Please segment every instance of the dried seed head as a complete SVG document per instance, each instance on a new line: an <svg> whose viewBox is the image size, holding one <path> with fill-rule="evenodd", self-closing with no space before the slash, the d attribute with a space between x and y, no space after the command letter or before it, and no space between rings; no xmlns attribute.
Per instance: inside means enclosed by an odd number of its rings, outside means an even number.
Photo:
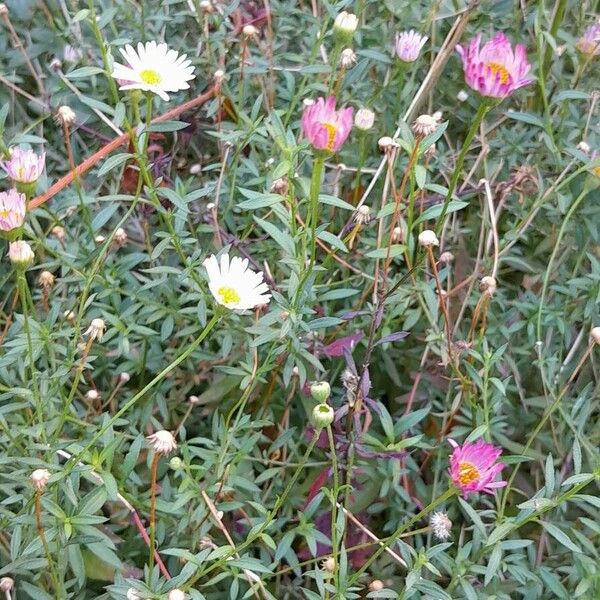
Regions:
<svg viewBox="0 0 600 600"><path fill-rule="evenodd" d="M381 580L375 579L370 582L368 587L370 592L376 592L380 591L385 587L383 582Z"/></svg>
<svg viewBox="0 0 600 600"><path fill-rule="evenodd" d="M93 402L97 401L100 397L100 395L97 390L91 389L85 394L86 399L92 402Z"/></svg>
<svg viewBox="0 0 600 600"><path fill-rule="evenodd" d="M186 595L185 594L182 590L178 589L174 589L169 592L167 596L168 600L185 600Z"/></svg>
<svg viewBox="0 0 600 600"><path fill-rule="evenodd" d="M130 377L129 373L125 372L122 372L119 376L119 381L121 384L125 384L129 382L130 381Z"/></svg>
<svg viewBox="0 0 600 600"><path fill-rule="evenodd" d="M245 37L248 38L256 36L258 33L258 29L254 26L250 24L243 26L242 32Z"/></svg>
<svg viewBox="0 0 600 600"><path fill-rule="evenodd" d="M74 123L76 119L76 114L68 105L64 105L58 108L57 115L57 119L60 124L66 125L70 125Z"/></svg>
<svg viewBox="0 0 600 600"><path fill-rule="evenodd" d="M223 81L225 77L225 71L221 69L219 69L214 72L213 76L213 80L216 85L220 85Z"/></svg>
<svg viewBox="0 0 600 600"><path fill-rule="evenodd" d="M359 129L363 131L369 130L373 127L375 116L374 112L366 108L361 108L356 112L354 122L355 126Z"/></svg>
<svg viewBox="0 0 600 600"><path fill-rule="evenodd" d="M101 341L106 327L104 320L96 318L92 320L90 325L84 334L84 335L89 336L91 340L96 340Z"/></svg>
<svg viewBox="0 0 600 600"><path fill-rule="evenodd" d="M401 241L403 238L403 232L401 227L399 226L398 226L393 229L392 234L392 241L396 243Z"/></svg>
<svg viewBox="0 0 600 600"><path fill-rule="evenodd" d="M381 151L386 152L390 151L398 145L391 137L387 136L382 136L378 141L378 146Z"/></svg>
<svg viewBox="0 0 600 600"><path fill-rule="evenodd" d="M333 557L329 557L321 561L321 569L329 573L333 573L335 569L336 564L334 559Z"/></svg>
<svg viewBox="0 0 600 600"><path fill-rule="evenodd" d="M592 341L596 344L600 345L600 326L596 326L591 329L590 333L590 337Z"/></svg>
<svg viewBox="0 0 600 600"><path fill-rule="evenodd" d="M58 57L54 57L50 62L49 64L49 68L53 71L58 71L62 69L62 62Z"/></svg>
<svg viewBox="0 0 600 600"><path fill-rule="evenodd" d="M0 16L3 16L8 15L8 9L5 3L0 3Z"/></svg>
<svg viewBox="0 0 600 600"><path fill-rule="evenodd" d="M75 320L76 316L75 312L70 310L67 310L63 312L63 316L67 321L72 322Z"/></svg>
<svg viewBox="0 0 600 600"><path fill-rule="evenodd" d="M424 137L434 132L438 125L438 120L436 117L437 113L433 115L425 114L421 115L414 121L412 129L415 134L420 137Z"/></svg>
<svg viewBox="0 0 600 600"><path fill-rule="evenodd" d="M151 435L146 438L150 445L157 454L167 455L177 448L177 444L173 435L168 431L164 430L160 430Z"/></svg>
<svg viewBox="0 0 600 600"><path fill-rule="evenodd" d="M349 369L345 369L341 376L341 380L342 384L346 390L346 394L348 402L352 407L356 398L358 387L359 380L358 376Z"/></svg>
<svg viewBox="0 0 600 600"><path fill-rule="evenodd" d="M485 294L489 296L493 296L495 292L497 287L497 283L494 277L488 276L484 276L480 282L480 291Z"/></svg>
<svg viewBox="0 0 600 600"><path fill-rule="evenodd" d="M0 591L5 592L9 592L13 589L14 585L14 581L12 578L8 577L2 577L0 580Z"/></svg>
<svg viewBox="0 0 600 600"><path fill-rule="evenodd" d="M39 284L42 288L47 289L53 285L55 281L55 276L50 272L45 270L40 273L38 280Z"/></svg>
<svg viewBox="0 0 600 600"><path fill-rule="evenodd" d="M425 150L424 155L425 157L430 159L436 155L436 145L435 143L431 145Z"/></svg>
<svg viewBox="0 0 600 600"><path fill-rule="evenodd" d="M439 256L439 260L441 264L446 264L450 263L454 259L454 255L450 252L449 251L445 251Z"/></svg>
<svg viewBox="0 0 600 600"><path fill-rule="evenodd" d="M351 68L356 62L357 58L355 52L351 48L347 48L342 51L340 59L340 64L342 68L347 69Z"/></svg>
<svg viewBox="0 0 600 600"><path fill-rule="evenodd" d="M434 535L438 540L443 541L447 540L451 536L452 521L448 517L446 513L441 511L439 512L434 512L430 518L430 525Z"/></svg>
<svg viewBox="0 0 600 600"><path fill-rule="evenodd" d="M122 228L118 228L115 232L113 239L115 243L119 246L123 246L127 243L128 237L128 235L126 231Z"/></svg>
<svg viewBox="0 0 600 600"><path fill-rule="evenodd" d="M469 97L468 93L464 90L460 90L457 94L457 96L456 97L459 102L465 102L468 98Z"/></svg>
<svg viewBox="0 0 600 600"><path fill-rule="evenodd" d="M582 140L578 143L577 147L578 149L588 155L591 151L589 144Z"/></svg>
<svg viewBox="0 0 600 600"><path fill-rule="evenodd" d="M34 488L38 491L43 491L47 484L50 477L50 472L46 469L37 469L32 472L30 476L30 480Z"/></svg>
<svg viewBox="0 0 600 600"><path fill-rule="evenodd" d="M98 245L99 245L103 244L106 240L105 236L101 235L97 235L96 237L95 235L94 242Z"/></svg>
<svg viewBox="0 0 600 600"><path fill-rule="evenodd" d="M214 7L210 1L211 0L202 0L199 4L200 9L205 12L210 13L214 12Z"/></svg>
<svg viewBox="0 0 600 600"><path fill-rule="evenodd" d="M60 242L64 241L65 237L65 231L63 227L57 225L52 228L52 233Z"/></svg>
<svg viewBox="0 0 600 600"><path fill-rule="evenodd" d="M419 244L424 247L439 246L439 241L434 231L430 230L424 230L419 234L418 239Z"/></svg>
<svg viewBox="0 0 600 600"><path fill-rule="evenodd" d="M281 195L287 195L289 188L289 183L286 177L280 177L282 178L275 179L272 183L270 188L270 192Z"/></svg>
<svg viewBox="0 0 600 600"><path fill-rule="evenodd" d="M365 205L361 205L363 206L358 207L355 212L353 217L355 222L360 225L367 224L371 221L371 211L369 207Z"/></svg>

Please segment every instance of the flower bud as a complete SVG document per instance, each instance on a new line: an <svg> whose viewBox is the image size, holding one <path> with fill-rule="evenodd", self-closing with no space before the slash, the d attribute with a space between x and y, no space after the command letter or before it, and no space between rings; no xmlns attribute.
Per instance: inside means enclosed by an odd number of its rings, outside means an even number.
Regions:
<svg viewBox="0 0 600 600"><path fill-rule="evenodd" d="M200 398L196 395L190 395L188 399L188 402L192 405L196 405L200 403Z"/></svg>
<svg viewBox="0 0 600 600"><path fill-rule="evenodd" d="M446 264L450 263L454 259L454 255L450 252L449 251L445 251L439 256L439 260L441 264Z"/></svg>
<svg viewBox="0 0 600 600"><path fill-rule="evenodd" d="M180 457L175 456L170 459L169 464L170 468L175 471L176 471L182 468L183 464L183 462Z"/></svg>
<svg viewBox="0 0 600 600"><path fill-rule="evenodd" d="M376 592L380 591L385 587L383 582L381 580L375 579L370 582L368 587L370 592Z"/></svg>
<svg viewBox="0 0 600 600"><path fill-rule="evenodd" d="M168 600L185 600L185 594L182 590L178 589L174 589L169 592L167 596Z"/></svg>
<svg viewBox="0 0 600 600"><path fill-rule="evenodd" d="M334 558L333 557L329 557L321 561L321 569L329 573L333 573L335 569L336 563Z"/></svg>
<svg viewBox="0 0 600 600"><path fill-rule="evenodd" d="M339 43L348 44L352 41L352 37L358 26L358 18L354 14L343 11L338 14L334 22L333 29L334 36Z"/></svg>
<svg viewBox="0 0 600 600"><path fill-rule="evenodd" d="M328 382L322 381L324 382L316 382L310 385L310 392L313 399L320 403L324 402L329 398L331 391L330 386Z"/></svg>
<svg viewBox="0 0 600 600"><path fill-rule="evenodd" d="M354 122L355 126L359 129L363 131L369 130L373 127L375 116L374 112L366 108L361 108L356 112Z"/></svg>
<svg viewBox="0 0 600 600"><path fill-rule="evenodd" d="M210 0L201 0L199 4L200 9L205 12L210 13L214 12L214 8Z"/></svg>
<svg viewBox="0 0 600 600"><path fill-rule="evenodd" d="M215 84L216 85L220 85L223 81L225 77L225 71L221 69L219 69L214 72L213 76L213 80Z"/></svg>
<svg viewBox="0 0 600 600"><path fill-rule="evenodd" d="M51 231L54 236L61 242L64 241L65 237L65 231L63 227L59 226L54 226Z"/></svg>
<svg viewBox="0 0 600 600"><path fill-rule="evenodd" d="M332 407L325 403L321 403L314 407L312 414L312 423L316 429L320 429L330 426L334 419L334 411Z"/></svg>
<svg viewBox="0 0 600 600"><path fill-rule="evenodd" d="M424 230L419 234L418 239L419 244L424 247L439 246L439 241L434 231L430 230Z"/></svg>
<svg viewBox="0 0 600 600"><path fill-rule="evenodd" d="M100 395L97 390L91 389L85 394L86 399L92 402L93 402L97 401L100 397Z"/></svg>
<svg viewBox="0 0 600 600"><path fill-rule="evenodd" d="M129 382L130 381L130 377L129 373L125 372L122 372L119 376L119 381L121 384L125 384Z"/></svg>
<svg viewBox="0 0 600 600"><path fill-rule="evenodd" d="M459 102L465 102L468 98L469 97L468 93L464 90L460 90L457 94L457 96L456 97Z"/></svg>
<svg viewBox="0 0 600 600"><path fill-rule="evenodd" d="M35 257L30 245L25 241L20 241L10 242L9 247L9 258L14 267L25 270L32 264Z"/></svg>

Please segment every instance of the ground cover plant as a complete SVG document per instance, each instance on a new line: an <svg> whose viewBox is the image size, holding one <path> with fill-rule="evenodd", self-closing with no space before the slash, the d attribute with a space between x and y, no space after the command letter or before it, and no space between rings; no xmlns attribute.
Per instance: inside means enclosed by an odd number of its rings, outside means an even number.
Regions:
<svg viewBox="0 0 600 600"><path fill-rule="evenodd" d="M0 592L8 599L89 599L491 599L600 598L599 453L600 238L599 5L594 1L342 0L13 0L0 5Z"/></svg>

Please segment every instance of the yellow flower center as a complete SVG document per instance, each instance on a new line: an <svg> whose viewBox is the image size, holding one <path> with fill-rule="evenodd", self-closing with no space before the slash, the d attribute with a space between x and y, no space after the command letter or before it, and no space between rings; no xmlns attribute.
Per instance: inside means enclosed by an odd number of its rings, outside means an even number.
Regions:
<svg viewBox="0 0 600 600"><path fill-rule="evenodd" d="M478 469L471 463L467 462L461 462L459 465L459 472L458 479L460 484L464 486L478 480L480 476Z"/></svg>
<svg viewBox="0 0 600 600"><path fill-rule="evenodd" d="M149 85L156 85L161 83L162 79L159 73L153 70L149 69L144 69L146 70L141 71L140 76L141 80L145 83Z"/></svg>
<svg viewBox="0 0 600 600"><path fill-rule="evenodd" d="M2 209L1 211L0 209L0 218L5 218L3 219L9 218L10 214L11 216L11 211L10 211L6 209Z"/></svg>
<svg viewBox="0 0 600 600"><path fill-rule="evenodd" d="M333 124L326 122L321 124L328 132L327 148L329 151L333 151L335 142L335 136L337 132L337 127Z"/></svg>
<svg viewBox="0 0 600 600"><path fill-rule="evenodd" d="M240 299L239 295L234 288L228 287L222 287L218 289L217 294L221 297L222 303L226 305L239 303Z"/></svg>
<svg viewBox="0 0 600 600"><path fill-rule="evenodd" d="M485 65L490 69L492 77L500 76L500 80L502 84L507 84L509 80L509 73L507 69L499 63L492 62Z"/></svg>
<svg viewBox="0 0 600 600"><path fill-rule="evenodd" d="M597 167L596 167L592 170L595 175L599 177L600 177L600 166L599 166Z"/></svg>

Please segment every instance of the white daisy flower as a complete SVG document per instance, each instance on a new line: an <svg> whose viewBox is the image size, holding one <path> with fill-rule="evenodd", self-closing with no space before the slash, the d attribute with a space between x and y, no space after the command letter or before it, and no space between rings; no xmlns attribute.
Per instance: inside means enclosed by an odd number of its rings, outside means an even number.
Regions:
<svg viewBox="0 0 600 600"><path fill-rule="evenodd" d="M244 310L251 309L257 306L267 304L272 296L268 292L268 286L263 281L263 272L256 273L248 268L248 260L237 257L230 258L228 254L223 254L218 261L216 256L212 255L203 262L208 274L209 288L218 303L232 310Z"/></svg>
<svg viewBox="0 0 600 600"><path fill-rule="evenodd" d="M137 51L130 45L119 49L129 66L114 63L112 76L119 81L121 90L138 89L155 93L165 100L169 101L169 95L165 92L174 92L185 89L189 89L188 81L195 78L193 67L190 60L186 60L186 55L179 55L177 51L168 48L167 44L163 43L157 44L154 40L143 44L138 42Z"/></svg>

